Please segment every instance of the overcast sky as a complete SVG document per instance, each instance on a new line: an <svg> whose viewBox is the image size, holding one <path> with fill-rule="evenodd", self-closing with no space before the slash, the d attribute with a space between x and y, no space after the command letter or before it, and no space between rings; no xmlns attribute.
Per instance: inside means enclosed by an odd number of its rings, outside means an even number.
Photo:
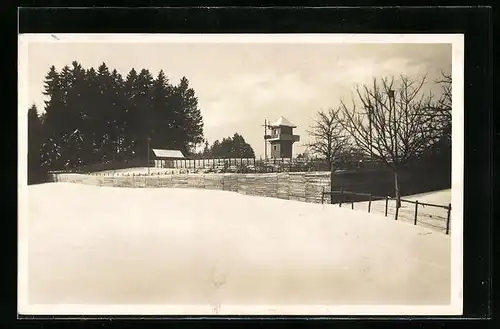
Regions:
<svg viewBox="0 0 500 329"><path fill-rule="evenodd" d="M303 44L209 43L201 44L177 43L30 43L28 47L28 79L30 103L35 103L40 110L44 108L43 79L52 64L59 70L76 59L85 68L96 67L104 62L112 69L116 69L125 77L129 70L147 68L155 76L162 68L172 83L177 83L182 76L186 76L197 95L204 120L204 135L210 142L239 132L251 144L258 156L264 154L263 127L264 119L273 121L282 115L298 126L295 132L301 136L301 141L294 148L295 155L303 150L303 144L308 141L306 130L311 124L316 111L338 106L341 98L349 99L354 86L370 82L372 78L403 74L417 77L427 73L429 81L437 80L441 71L451 72L452 54L452 44L351 44L333 43Z"/></svg>

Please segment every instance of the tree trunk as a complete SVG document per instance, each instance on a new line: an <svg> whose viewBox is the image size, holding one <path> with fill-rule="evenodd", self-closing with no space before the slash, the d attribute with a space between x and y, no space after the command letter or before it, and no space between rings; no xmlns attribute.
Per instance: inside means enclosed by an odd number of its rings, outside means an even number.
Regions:
<svg viewBox="0 0 500 329"><path fill-rule="evenodd" d="M334 167L332 163L330 163L330 192L332 191L333 191L334 181ZM330 193L330 204L334 204L333 195Z"/></svg>
<svg viewBox="0 0 500 329"><path fill-rule="evenodd" d="M400 194L399 184L398 177L398 173L395 169L394 174L394 183L396 203L396 207L399 208L401 207Z"/></svg>

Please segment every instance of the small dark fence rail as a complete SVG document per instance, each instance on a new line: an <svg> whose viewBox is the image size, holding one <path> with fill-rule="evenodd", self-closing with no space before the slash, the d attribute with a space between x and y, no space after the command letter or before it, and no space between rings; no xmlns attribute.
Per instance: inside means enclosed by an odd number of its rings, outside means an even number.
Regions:
<svg viewBox="0 0 500 329"><path fill-rule="evenodd" d="M362 193L349 191L345 191L341 186L341 190L324 191L323 187L321 202L323 205L325 201L325 195L329 195L332 204L335 204L333 195L338 195L339 197L337 203L341 208L343 204L350 204L352 209L354 210L354 204L361 201L352 199L350 200L346 200L348 196L354 196L368 199L368 212L370 213L372 209L372 201L385 200L384 217L388 216L389 200L397 201L396 198L388 196L375 196L370 193ZM414 204L413 221L414 225L417 225L418 219L418 214L419 206L435 207L447 210L445 234L449 235L450 229L451 203L446 206L444 205L433 204L429 203L404 199L400 198L400 203L405 203ZM398 220L399 212L400 207L395 206L394 220Z"/></svg>

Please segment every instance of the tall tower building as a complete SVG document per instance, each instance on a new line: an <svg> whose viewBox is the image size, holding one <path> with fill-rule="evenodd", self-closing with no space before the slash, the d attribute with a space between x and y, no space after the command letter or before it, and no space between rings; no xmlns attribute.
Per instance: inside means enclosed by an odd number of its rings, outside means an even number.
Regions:
<svg viewBox="0 0 500 329"><path fill-rule="evenodd" d="M272 130L270 135L265 134L265 139L270 143L271 147L271 158L292 158L293 154L293 143L300 141L300 135L293 135L293 129L297 127L281 115L274 123L267 125Z"/></svg>

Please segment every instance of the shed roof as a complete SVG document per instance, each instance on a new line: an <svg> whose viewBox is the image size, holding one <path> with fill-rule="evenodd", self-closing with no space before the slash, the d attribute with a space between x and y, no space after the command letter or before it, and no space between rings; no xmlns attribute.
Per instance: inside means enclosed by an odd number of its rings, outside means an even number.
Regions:
<svg viewBox="0 0 500 329"><path fill-rule="evenodd" d="M278 127L282 126L296 128L296 126L288 120L282 116L280 116L275 122L269 125L269 126L274 127Z"/></svg>
<svg viewBox="0 0 500 329"><path fill-rule="evenodd" d="M153 149L153 152L156 157L163 158L184 158L184 156L180 150L175 150L157 149Z"/></svg>

